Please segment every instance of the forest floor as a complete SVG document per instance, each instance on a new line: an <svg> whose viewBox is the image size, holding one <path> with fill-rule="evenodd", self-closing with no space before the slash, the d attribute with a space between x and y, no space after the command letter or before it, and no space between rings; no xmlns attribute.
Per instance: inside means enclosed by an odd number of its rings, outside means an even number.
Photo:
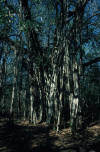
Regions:
<svg viewBox="0 0 100 152"><path fill-rule="evenodd" d="M0 152L90 152L90 150L92 150L91 152L100 152L100 122L97 122L93 124L80 134L77 134L74 138L72 137L70 129L68 128L61 130L58 134L44 123L33 126L31 123L30 125L26 122L15 121L14 124L12 124L8 122L3 119L1 119L0 122Z"/></svg>

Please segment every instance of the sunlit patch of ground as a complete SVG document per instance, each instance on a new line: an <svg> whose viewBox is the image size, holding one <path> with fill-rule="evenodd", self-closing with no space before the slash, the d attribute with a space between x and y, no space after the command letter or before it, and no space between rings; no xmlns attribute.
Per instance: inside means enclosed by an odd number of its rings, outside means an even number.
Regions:
<svg viewBox="0 0 100 152"><path fill-rule="evenodd" d="M84 147L88 149L96 149L95 147L97 146L97 150L94 151L99 152L100 152L100 149L98 148L100 144L100 123L94 124L93 126L89 127L83 132L81 134L77 133L75 137L73 137L69 128L61 130L58 135L55 130L52 130L49 126L44 123L42 123L37 125L29 124L28 121L14 121L14 124L10 124L7 120L1 120L0 123L0 152L20 152L18 151L25 152L52 152L59 152L61 149L78 148L78 150L80 146Z"/></svg>

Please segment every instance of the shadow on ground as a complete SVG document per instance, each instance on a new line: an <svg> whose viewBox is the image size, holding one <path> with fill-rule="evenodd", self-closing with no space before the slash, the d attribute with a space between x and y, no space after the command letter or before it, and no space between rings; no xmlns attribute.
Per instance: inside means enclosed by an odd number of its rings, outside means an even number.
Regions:
<svg viewBox="0 0 100 152"><path fill-rule="evenodd" d="M96 152L100 152L100 124L96 124L90 127L81 133L79 133L73 138L71 135L70 129L69 128L65 129L62 130L59 135L56 135L54 131L49 127L45 124L39 124L36 126L31 125L20 122L18 122L10 123L4 120L0 120L0 152L68 152L74 150L74 152L83 152L82 149L85 152L90 152L91 149L95 151Z"/></svg>
<svg viewBox="0 0 100 152"><path fill-rule="evenodd" d="M0 152L32 152L52 152L50 151L54 152L59 151L57 147L53 144L57 137L51 137L49 136L50 128L46 126L35 126L37 127L31 126L25 126L14 124L8 123L4 123L3 120L0 124L1 124L0 129Z"/></svg>

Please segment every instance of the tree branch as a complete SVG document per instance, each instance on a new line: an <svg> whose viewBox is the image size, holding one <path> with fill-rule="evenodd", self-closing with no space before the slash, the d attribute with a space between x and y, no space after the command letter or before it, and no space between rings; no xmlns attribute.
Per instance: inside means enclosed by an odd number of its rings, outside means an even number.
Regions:
<svg viewBox="0 0 100 152"><path fill-rule="evenodd" d="M31 49L34 50L34 55L37 55L39 52L40 48L40 44L38 39L38 35L34 28L35 27L30 26L29 25L27 34L29 41L30 39L31 44L30 42L31 46ZM20 0L21 4L24 14L24 19L26 22L29 21L31 22L32 21L31 12L28 5L28 0Z"/></svg>
<svg viewBox="0 0 100 152"><path fill-rule="evenodd" d="M83 8L85 8L87 4L90 0L84 0L83 4Z"/></svg>
<svg viewBox="0 0 100 152"><path fill-rule="evenodd" d="M89 61L89 62L84 63L83 66L84 67L86 67L98 62L100 62L100 57L98 57L94 59Z"/></svg>
<svg viewBox="0 0 100 152"><path fill-rule="evenodd" d="M15 42L17 41L12 40L8 37L6 36L0 35L0 41L2 41L8 43L11 48L11 49L16 50L14 49L19 50L23 50L21 51L26 52L28 50L26 48L22 47L21 48L20 42Z"/></svg>
<svg viewBox="0 0 100 152"><path fill-rule="evenodd" d="M100 12L98 12L96 13L91 16L84 22L83 21L83 25L89 24L88 23L93 17L98 16L100 15Z"/></svg>

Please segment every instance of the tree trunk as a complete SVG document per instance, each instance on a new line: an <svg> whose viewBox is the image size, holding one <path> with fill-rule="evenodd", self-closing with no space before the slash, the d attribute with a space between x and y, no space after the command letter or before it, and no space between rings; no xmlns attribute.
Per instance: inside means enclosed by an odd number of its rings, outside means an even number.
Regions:
<svg viewBox="0 0 100 152"><path fill-rule="evenodd" d="M79 121L79 108L80 110L79 105L79 99L80 101L79 94L80 96L79 80L78 75L79 77L78 65L75 57L73 56L72 71L72 75L73 73L72 78L73 86L71 86L72 90L71 90L69 98L70 106L70 122L72 134L74 134L76 131L78 127Z"/></svg>
<svg viewBox="0 0 100 152"><path fill-rule="evenodd" d="M13 112L14 114L13 107L15 97L15 93L16 83L16 65L14 65L14 75L13 82L12 93L11 97L10 110L10 119L14 118L13 117Z"/></svg>

